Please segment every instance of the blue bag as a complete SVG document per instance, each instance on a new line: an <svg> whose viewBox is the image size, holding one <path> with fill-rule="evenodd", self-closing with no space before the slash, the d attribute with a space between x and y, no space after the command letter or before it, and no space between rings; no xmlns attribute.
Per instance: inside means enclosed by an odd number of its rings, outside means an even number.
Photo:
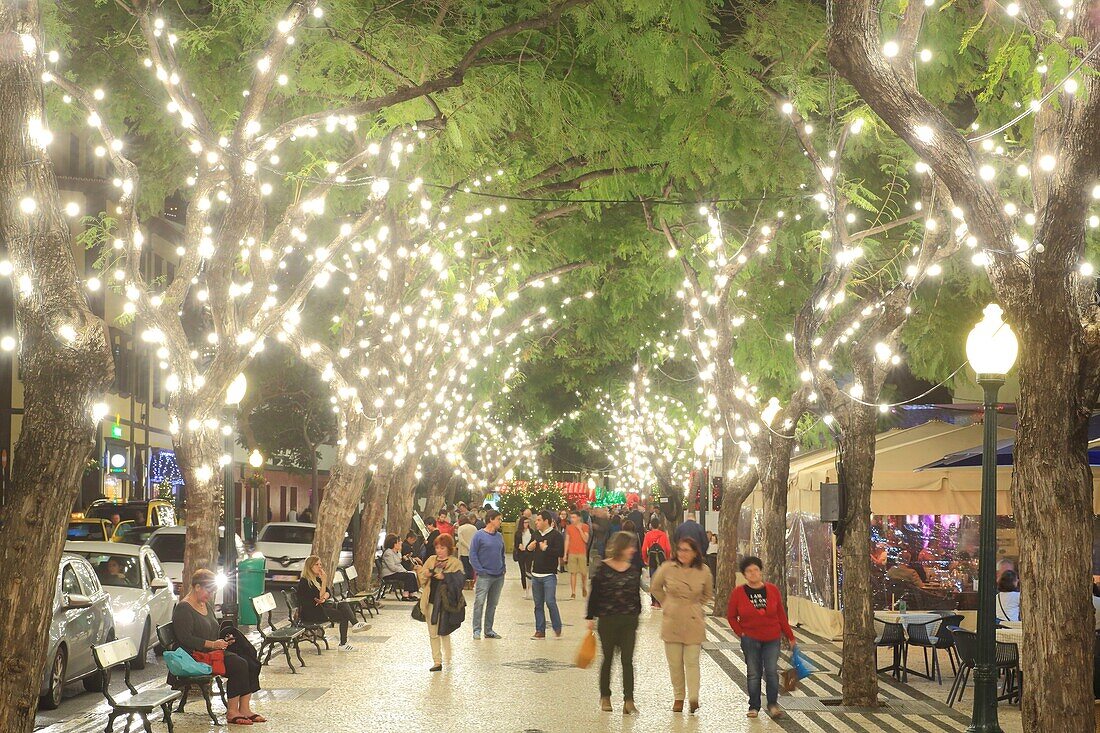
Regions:
<svg viewBox="0 0 1100 733"><path fill-rule="evenodd" d="M171 674L177 677L186 677L207 676L212 674L212 669L210 665L198 662L181 647L170 651L164 651L163 658L166 666Z"/></svg>
<svg viewBox="0 0 1100 733"><path fill-rule="evenodd" d="M798 645L795 645L792 650L791 659L792 667L797 673L799 680L805 679L818 670L810 662L800 651Z"/></svg>

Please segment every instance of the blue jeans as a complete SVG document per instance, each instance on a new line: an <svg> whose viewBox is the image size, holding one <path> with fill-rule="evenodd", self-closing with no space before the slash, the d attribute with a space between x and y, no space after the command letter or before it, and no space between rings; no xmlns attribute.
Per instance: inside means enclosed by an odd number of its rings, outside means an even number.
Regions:
<svg viewBox="0 0 1100 733"><path fill-rule="evenodd" d="M556 633L560 633L562 629L562 624L558 607L556 601L557 576L552 574L544 577L532 577L531 581L534 606L536 632L545 634L546 626L544 604L549 610L552 627Z"/></svg>
<svg viewBox="0 0 1100 733"><path fill-rule="evenodd" d="M484 626L486 633L493 632L495 613L504 584L504 575L494 576L478 575L475 584L475 596L473 614L473 634L480 634L482 627L482 614L484 608Z"/></svg>
<svg viewBox="0 0 1100 733"><path fill-rule="evenodd" d="M777 666L781 640L762 642L747 636L741 636L741 648L745 658L747 669L747 683L750 709L761 710L761 678L763 673L766 682L767 704L771 706L777 704L779 685Z"/></svg>

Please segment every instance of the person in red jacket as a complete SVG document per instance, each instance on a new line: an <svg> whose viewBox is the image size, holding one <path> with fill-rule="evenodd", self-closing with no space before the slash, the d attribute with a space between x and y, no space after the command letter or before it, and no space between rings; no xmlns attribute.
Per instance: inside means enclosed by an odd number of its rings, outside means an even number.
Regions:
<svg viewBox="0 0 1100 733"><path fill-rule="evenodd" d="M748 556L741 560L739 567L747 582L735 588L728 601L727 618L731 628L740 639L746 662L749 703L748 717L757 718L761 702L761 676L766 680L767 713L775 720L784 715L778 704L779 681L777 668L781 635L786 636L793 647L795 636L789 624L779 589L773 584L764 582L762 562L758 557Z"/></svg>
<svg viewBox="0 0 1100 733"><path fill-rule="evenodd" d="M648 562L651 580L663 563L672 557L671 546L668 535L661 527L661 520L655 516L650 520L650 528L644 538L641 551L643 557ZM651 597L652 607L658 609L662 607L655 597Z"/></svg>

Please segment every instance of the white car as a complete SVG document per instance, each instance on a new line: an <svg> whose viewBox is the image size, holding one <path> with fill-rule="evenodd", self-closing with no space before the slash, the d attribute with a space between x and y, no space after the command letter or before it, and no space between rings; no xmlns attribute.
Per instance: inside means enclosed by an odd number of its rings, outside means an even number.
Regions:
<svg viewBox="0 0 1100 733"><path fill-rule="evenodd" d="M261 529L255 545L256 550L265 556L265 574L267 582L276 583L296 583L301 575L305 558L312 554L312 547L316 525L309 523L287 522L275 522L267 524ZM339 567L346 567L352 563L352 548L350 539L346 535L340 554Z"/></svg>
<svg viewBox="0 0 1100 733"><path fill-rule="evenodd" d="M143 670L150 645L157 646L156 627L170 622L177 598L170 582L154 551L148 547L121 543L70 541L65 544L65 552L83 557L89 562L102 586L109 595L116 638L130 638L139 653L130 665L134 668Z"/></svg>
<svg viewBox="0 0 1100 733"><path fill-rule="evenodd" d="M183 575L186 526L173 526L160 528L150 536L147 545L156 553L167 575L174 585L176 593L183 595L189 590L184 587ZM224 528L219 526L219 554L217 574L218 578L218 588L215 600L215 607L220 606L222 599L222 590L226 581L223 552ZM235 535L236 552L238 560L247 556L243 541L239 535Z"/></svg>

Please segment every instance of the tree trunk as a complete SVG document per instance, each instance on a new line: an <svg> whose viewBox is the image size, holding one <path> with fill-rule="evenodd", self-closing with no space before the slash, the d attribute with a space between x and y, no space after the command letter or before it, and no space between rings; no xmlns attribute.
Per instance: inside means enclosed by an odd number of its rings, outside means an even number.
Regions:
<svg viewBox="0 0 1100 733"><path fill-rule="evenodd" d="M877 702L877 657L874 642L873 614L870 581L870 527L872 482L873 478L878 411L876 407L850 403L844 414L849 419L839 427L841 434L839 439L842 459L841 475L845 490L844 531L842 549L843 585L842 590L843 642L841 676L844 704L852 706L874 706Z"/></svg>
<svg viewBox="0 0 1100 733"><path fill-rule="evenodd" d="M396 534L400 539L408 531L412 524L413 496L416 485L415 476L418 462L411 458L406 460L405 464L395 472L390 484L387 494L386 525L388 533Z"/></svg>
<svg viewBox="0 0 1100 733"><path fill-rule="evenodd" d="M736 585L736 577L738 570L738 527L743 503L751 494L757 483L757 476L754 470L743 476L735 476L735 462L733 454L733 442L727 435L723 440L723 486L721 507L719 513L719 550L718 554L713 615L719 617L725 617L729 597Z"/></svg>
<svg viewBox="0 0 1100 733"><path fill-rule="evenodd" d="M1019 367L1021 393L1018 401L1019 427L1014 453L1015 471L1012 490L1021 558L1021 616L1028 645L1021 657L1025 681L1022 707L1025 732L1048 730L1053 720L1065 731L1093 731L1092 684L1094 629L1090 592L1093 509L1093 486L1087 458L1088 418L1093 399L1081 397L1081 347L1077 324L1067 325L1035 305L1030 322L1019 324L1023 345Z"/></svg>
<svg viewBox="0 0 1100 733"><path fill-rule="evenodd" d="M92 399L110 382L113 367L105 325L88 311L73 261L71 233L62 215L55 175L49 157L27 134L31 121L46 120L42 102L42 36L37 0L0 4L0 239L6 244L16 277L30 275L34 292L15 298L20 340L19 362L24 390L24 416L14 454L16 460L8 493L0 516L0 612L0 730L16 732L32 730L47 645L49 621L66 520L78 492L88 453L95 444L91 410ZM57 331L63 324L74 328L77 338L63 345ZM23 196L35 200L35 212L27 216L19 208ZM36 41L35 52L27 54L21 35Z"/></svg>
<svg viewBox="0 0 1100 733"><path fill-rule="evenodd" d="M318 555L331 578L336 566L346 530L362 496L367 477L368 469L362 465L350 466L345 463L337 463L331 470L324 497L318 508L312 553ZM361 535L369 530L364 525L360 530ZM357 564L357 570L362 571Z"/></svg>
<svg viewBox="0 0 1100 733"><path fill-rule="evenodd" d="M390 485L389 472L384 475L376 474L362 494L363 508L361 515L361 530L355 546L355 563L363 584L369 585L374 568L374 561L378 538L382 526L386 505L386 494Z"/></svg>
<svg viewBox="0 0 1100 733"><path fill-rule="evenodd" d="M787 551L786 531L788 482L793 441L775 438L768 454L761 457L764 464L760 474L760 487L764 503L763 518L762 560L765 568L765 576L778 587L785 603L787 596L787 573L786 569Z"/></svg>
<svg viewBox="0 0 1100 733"><path fill-rule="evenodd" d="M223 451L222 438L219 433L203 428L195 431L186 430L177 435L174 444L177 459L185 484L184 520L186 524L184 567L182 578L185 588L192 573L199 569L210 569L217 572L218 544L219 540L217 530L222 520L224 488L224 471L219 468L218 460ZM225 528L228 533L233 528Z"/></svg>

